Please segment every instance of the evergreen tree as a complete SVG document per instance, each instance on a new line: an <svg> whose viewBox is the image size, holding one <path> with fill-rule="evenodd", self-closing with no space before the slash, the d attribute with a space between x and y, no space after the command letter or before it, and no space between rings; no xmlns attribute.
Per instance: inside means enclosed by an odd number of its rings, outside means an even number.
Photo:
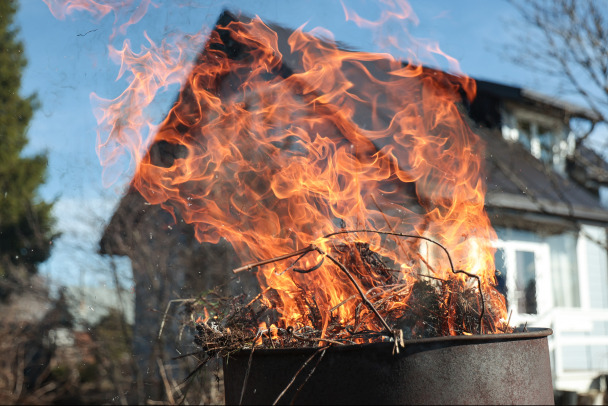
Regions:
<svg viewBox="0 0 608 406"><path fill-rule="evenodd" d="M27 143L27 128L37 104L35 95L24 97L20 96L21 75L26 63L22 44L18 37L18 30L14 23L14 19L17 9L17 0L1 0L0 5L0 301L5 300L11 293L19 290L36 271L38 264L48 258L53 234L53 221L51 215L52 204L42 201L37 194L37 189L45 180L47 161L46 155L38 155L31 157L23 157L22 152Z"/></svg>

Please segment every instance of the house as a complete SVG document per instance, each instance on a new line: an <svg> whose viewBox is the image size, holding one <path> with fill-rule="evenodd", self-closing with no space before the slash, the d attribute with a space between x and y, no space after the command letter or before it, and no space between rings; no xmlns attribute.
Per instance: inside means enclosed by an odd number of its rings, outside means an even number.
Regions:
<svg viewBox="0 0 608 406"><path fill-rule="evenodd" d="M486 209L498 236L496 243L496 264L499 287L506 297L513 325L552 327L551 351L555 388L563 390L586 391L595 377L608 372L608 257L606 249L606 231L608 211L601 203L600 192L607 180L602 172L605 164L596 154L577 145L568 124L574 119L593 121L597 118L589 111L524 89L478 80L476 98L470 103L463 97L471 125L486 145L484 158L487 172ZM167 211L158 204L151 204L131 185L107 227L100 244L101 253L130 256L135 280L135 323L134 353L151 394L161 388L158 374L142 372L156 370L157 358L166 361L184 352L189 343L175 327L166 327L163 335L157 337L166 306L171 300L192 297L217 285L223 285L225 295L235 294L255 286L251 276L245 274L239 282L230 281L230 270L239 265L233 248L221 240L218 244L198 243L193 229L177 210ZM247 65L247 55L255 49L255 33L237 38L224 28L230 21L249 21L226 12L221 17L198 61L212 54ZM288 78L303 65L297 54L289 51L288 39L292 31L271 25L276 35L264 40L276 40L284 55L283 63L275 68L267 79ZM178 142L161 140L151 145L145 164L167 169L189 152ZM223 75L204 85L213 87L217 100L233 96L239 84L236 75ZM400 62L376 59L365 66L376 74L385 75ZM193 84L188 82L179 97L187 111L189 100L194 113L200 107L194 96ZM298 107L301 115L315 115L315 109L332 109L320 102L312 107L305 103ZM184 137L200 120L193 124L181 123L174 132ZM364 120L371 107L359 106L357 120ZM328 125L324 134L329 137L340 137L340 131ZM419 67L430 81L437 71ZM377 116L387 124L392 118L380 111ZM407 183L399 192L406 196L412 192ZM168 317L180 317L175 306L168 313ZM171 112L187 116L191 111ZM454 84L455 93L464 90ZM450 84L450 75L441 75ZM419 203L412 197L411 207Z"/></svg>
<svg viewBox="0 0 608 406"><path fill-rule="evenodd" d="M478 96L470 110L471 118L481 125L487 142L488 184L486 207L498 236L495 268L500 272L513 324L551 327L554 332L550 339L554 384L557 389L585 392L594 378L608 371L608 338L606 329L608 320L608 276L606 242L608 212L601 202L600 191L605 183L605 162L591 150L577 144L569 125L574 118L592 121L597 118L593 112L523 89L478 80Z"/></svg>

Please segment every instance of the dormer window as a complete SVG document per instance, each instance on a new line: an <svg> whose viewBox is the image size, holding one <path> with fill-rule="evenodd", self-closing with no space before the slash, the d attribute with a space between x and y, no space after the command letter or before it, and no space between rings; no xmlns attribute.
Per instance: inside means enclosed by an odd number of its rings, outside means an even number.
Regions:
<svg viewBox="0 0 608 406"><path fill-rule="evenodd" d="M526 110L521 110L516 108L512 108L507 111L503 111L503 137L509 141L518 142L536 158L552 168L558 173L565 174L565 164L566 158L571 151L572 145L572 136L563 121L557 118L537 112Z"/></svg>
<svg viewBox="0 0 608 406"><path fill-rule="evenodd" d="M562 131L558 126L550 127L537 122L524 119L517 119L517 128L519 135L519 141L532 155L546 164L554 165L559 163L560 137L556 136Z"/></svg>

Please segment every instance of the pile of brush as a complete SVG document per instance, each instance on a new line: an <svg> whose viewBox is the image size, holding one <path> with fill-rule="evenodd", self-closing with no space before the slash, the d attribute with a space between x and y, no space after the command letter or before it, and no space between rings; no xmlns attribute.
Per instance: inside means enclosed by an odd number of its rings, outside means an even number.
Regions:
<svg viewBox="0 0 608 406"><path fill-rule="evenodd" d="M335 245L333 253L326 254L351 280L356 288L353 295L331 309L324 315L318 305L314 294L301 287L301 298L306 308L304 313L307 319L305 325L293 326L282 325L280 315L274 303L280 303L279 294L272 289L267 289L251 300L244 295L233 297L224 297L216 290L188 303L189 319L196 329L194 343L210 357L227 355L235 351L253 348L288 348L317 347L323 344L342 345L427 338L453 335L478 334L494 331L509 332L508 323L495 324L496 312L484 298L479 278L475 278L477 283L464 284L458 279L445 280L428 275L421 275L414 281L405 282L399 279L399 272L387 266L385 261L364 242ZM354 318L346 324L341 323L335 315L338 308L350 301L357 301ZM364 281L374 281L372 287Z"/></svg>

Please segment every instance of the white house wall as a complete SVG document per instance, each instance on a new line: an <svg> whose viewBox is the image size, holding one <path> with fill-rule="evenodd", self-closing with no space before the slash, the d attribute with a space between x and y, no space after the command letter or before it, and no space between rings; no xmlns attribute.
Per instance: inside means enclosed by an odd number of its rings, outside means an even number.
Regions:
<svg viewBox="0 0 608 406"><path fill-rule="evenodd" d="M555 375L554 384L559 389L583 392L589 389L589 385L593 379L599 375L608 373L608 253L606 249L606 230L602 227L583 225L580 230L577 248L580 294L580 308L555 308L552 327L554 331L552 346L555 352L552 358Z"/></svg>
<svg viewBox="0 0 608 406"><path fill-rule="evenodd" d="M554 374L554 384L557 389L583 392L587 391L592 380L602 374L608 374L608 253L606 249L606 230L602 227L583 225L578 235L572 233L572 240L565 240L563 235L544 236L535 232L512 229L497 228L498 237L497 248L505 250L507 266L509 262L508 250L521 249L540 253L543 244L547 246L551 260L551 283L538 285L544 289L553 291L553 302L541 311L539 295L539 313L533 317L521 316L517 319L515 325L528 321L528 326L541 327L551 327L555 332L550 338L551 358ZM575 257L578 260L565 267L563 262ZM548 263L538 265L538 273L546 269ZM572 294L578 289L579 298ZM565 298L566 293L572 297Z"/></svg>
<svg viewBox="0 0 608 406"><path fill-rule="evenodd" d="M583 225L581 229L579 242L584 248L578 252L584 256L588 281L588 287L587 292L590 308L603 308L608 309L608 261L606 247L606 233L604 228L587 225ZM581 296L586 295L583 289ZM581 269L581 273L586 271Z"/></svg>
<svg viewBox="0 0 608 406"><path fill-rule="evenodd" d="M588 279L589 281L589 304L591 308L598 309L604 309L608 312L608 257L606 249L606 234L605 229L591 226L583 226L581 233L581 239L585 240ZM608 346L590 346L589 356L591 363L591 368L595 370L602 370L608 372ZM604 321L594 321L591 336L608 336L608 322Z"/></svg>

